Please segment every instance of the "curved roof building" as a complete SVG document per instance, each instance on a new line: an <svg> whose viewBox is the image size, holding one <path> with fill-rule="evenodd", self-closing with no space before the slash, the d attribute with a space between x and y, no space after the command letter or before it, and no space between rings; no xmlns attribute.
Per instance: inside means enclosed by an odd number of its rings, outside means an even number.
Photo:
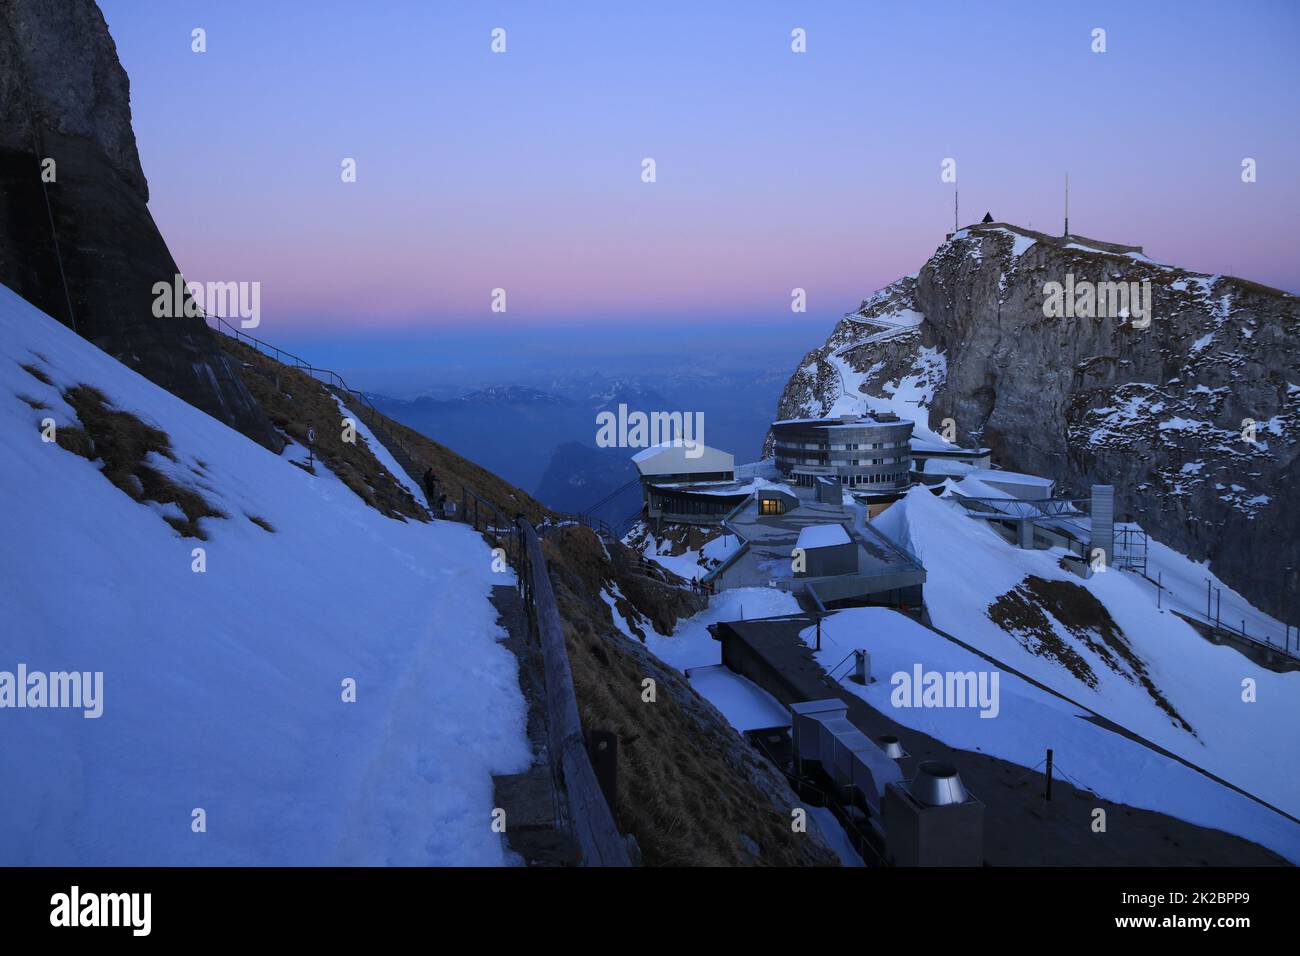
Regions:
<svg viewBox="0 0 1300 956"><path fill-rule="evenodd" d="M909 443L914 423L889 413L870 413L866 415L824 419L795 419L775 422L771 425L777 469L782 476L798 485L813 486L818 477L830 477L855 490L865 492L891 493L905 490L910 486L911 452Z"/></svg>

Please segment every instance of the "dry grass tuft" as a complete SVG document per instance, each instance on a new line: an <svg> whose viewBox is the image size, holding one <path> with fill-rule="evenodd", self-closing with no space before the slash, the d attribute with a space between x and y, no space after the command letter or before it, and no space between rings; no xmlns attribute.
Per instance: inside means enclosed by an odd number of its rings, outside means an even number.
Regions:
<svg viewBox="0 0 1300 956"><path fill-rule="evenodd" d="M199 520L206 517L225 518L225 514L210 505L202 495L177 483L145 462L151 452L175 462L168 435L130 413L110 408L106 397L92 386L80 385L65 391L62 396L76 412L82 427L61 427L56 430L56 441L59 446L90 461L102 461L101 472L114 485L138 502L152 501L161 504L175 504L185 517L164 516L164 520L183 536L207 540Z"/></svg>
<svg viewBox="0 0 1300 956"><path fill-rule="evenodd" d="M48 386L53 386L54 382L44 371L34 364L24 363L21 368L39 381Z"/></svg>
<svg viewBox="0 0 1300 956"><path fill-rule="evenodd" d="M267 521L259 516L249 515L245 515L248 519L248 520L269 533L275 533L275 528Z"/></svg>

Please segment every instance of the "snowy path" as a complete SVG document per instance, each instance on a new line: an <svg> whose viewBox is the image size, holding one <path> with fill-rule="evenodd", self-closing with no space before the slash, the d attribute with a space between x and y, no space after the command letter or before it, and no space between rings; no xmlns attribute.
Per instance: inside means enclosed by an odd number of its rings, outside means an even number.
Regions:
<svg viewBox="0 0 1300 956"><path fill-rule="evenodd" d="M466 526L391 520L379 514L324 468L306 473L146 381L0 287L0 424L6 447L0 470L9 545L0 552L0 613L6 635L0 669L103 672L103 715L95 720L68 709L1 709L0 865L330 864L497 865L507 862L500 836L491 832L492 774L522 771L531 761L514 656L503 646L489 590L512 579L493 570L488 546ZM65 428L76 420L60 391L85 382L99 388L114 405L167 432L176 461L152 454L148 464L201 494L227 517L200 519L208 540L181 537L161 518L170 509L138 503L107 481L97 465L40 438L39 421L48 416ZM55 384L44 383L20 365L29 364Z"/></svg>

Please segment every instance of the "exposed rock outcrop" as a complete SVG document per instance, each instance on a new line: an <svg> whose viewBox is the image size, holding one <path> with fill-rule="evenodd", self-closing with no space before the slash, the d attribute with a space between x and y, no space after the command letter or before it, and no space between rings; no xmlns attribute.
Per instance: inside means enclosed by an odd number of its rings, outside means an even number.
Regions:
<svg viewBox="0 0 1300 956"><path fill-rule="evenodd" d="M1238 278L1195 274L1154 262L1135 248L1074 237L1054 237L994 222L961 230L941 246L919 273L886 287L838 324L825 345L805 355L778 404L778 418L856 412L865 407L888 407L937 432L946 418L955 420L958 440L987 444L1001 466L1054 477L1066 491L1083 493L1093 482L1116 485L1120 515L1131 514L1151 535L1198 560L1208 559L1215 572L1270 614L1300 621L1300 511L1292 501L1300 483L1300 298ZM1046 316L1044 284L1067 282L1067 276L1090 282L1149 283L1152 318L1146 328L1134 313L1099 317Z"/></svg>
<svg viewBox="0 0 1300 956"><path fill-rule="evenodd" d="M172 280L179 271L149 212L147 187L130 121L129 83L102 15L92 0L0 0L0 273L0 280L39 308L57 318L137 372L268 447L279 450L280 439L219 348L213 334L199 317L154 318L154 283ZM42 162L53 159L53 182L42 182Z"/></svg>

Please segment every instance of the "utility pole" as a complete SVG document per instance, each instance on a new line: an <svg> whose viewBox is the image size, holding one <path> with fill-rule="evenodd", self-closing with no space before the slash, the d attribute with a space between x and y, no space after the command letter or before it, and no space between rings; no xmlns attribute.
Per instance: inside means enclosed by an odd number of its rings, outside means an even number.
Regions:
<svg viewBox="0 0 1300 956"><path fill-rule="evenodd" d="M1053 765L1053 750L1049 748L1046 752L1046 787L1045 796L1047 801L1051 800Z"/></svg>

